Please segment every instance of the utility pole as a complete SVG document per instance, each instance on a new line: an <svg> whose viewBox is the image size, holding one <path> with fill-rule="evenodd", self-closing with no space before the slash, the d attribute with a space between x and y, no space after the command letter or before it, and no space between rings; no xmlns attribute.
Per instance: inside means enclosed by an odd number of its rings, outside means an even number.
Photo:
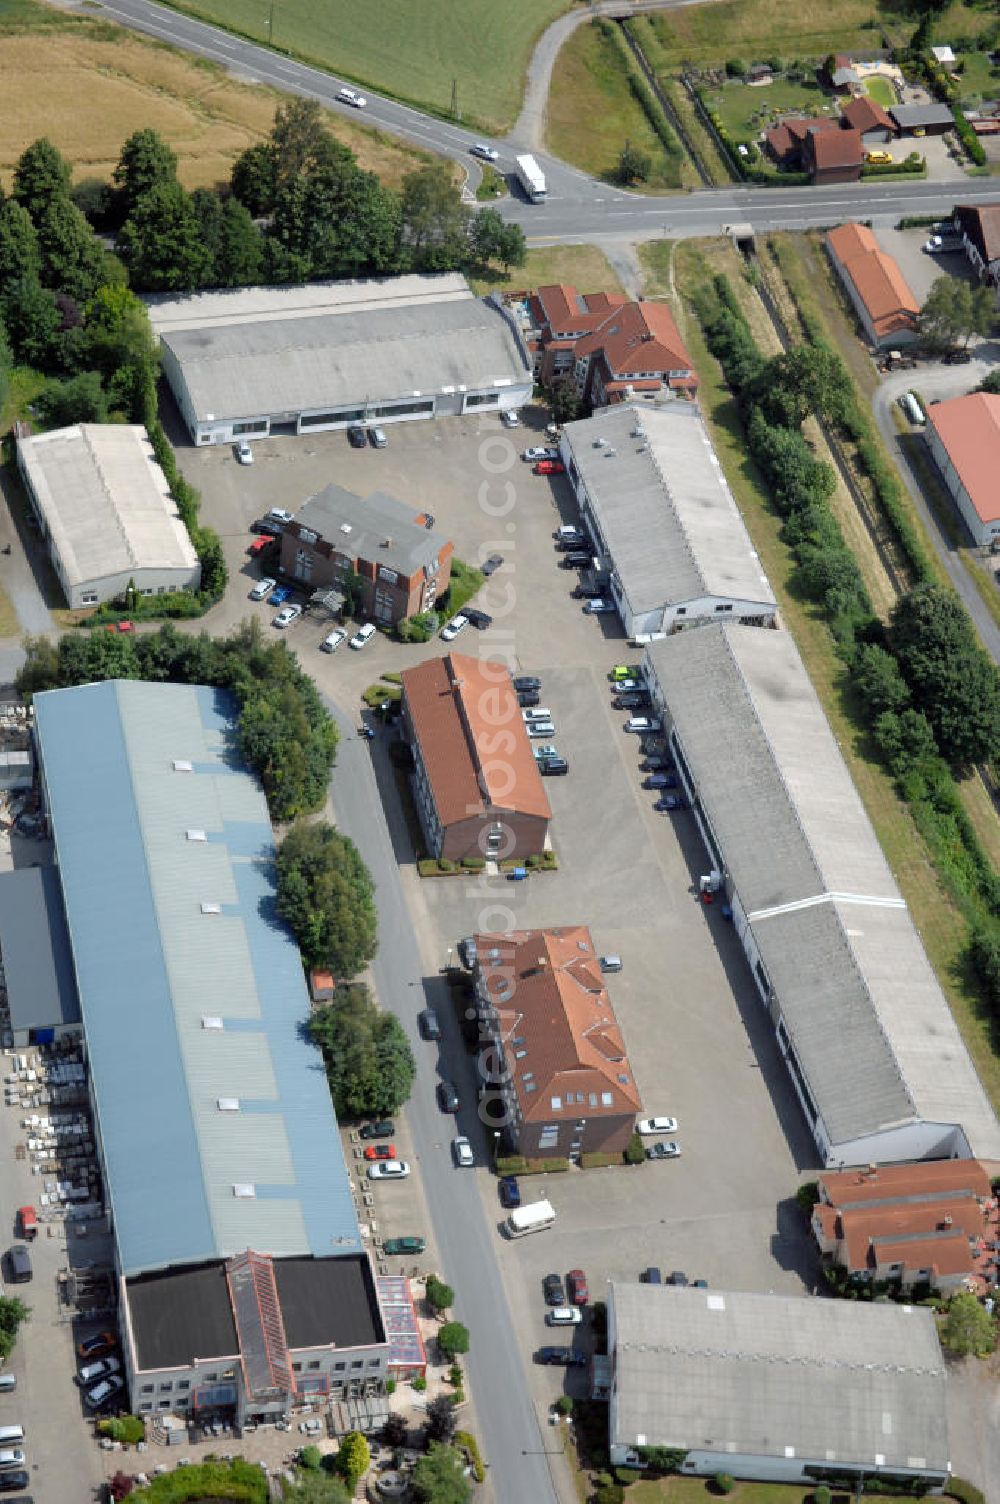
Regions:
<svg viewBox="0 0 1000 1504"><path fill-rule="evenodd" d="M457 78L453 78L452 82L451 99L451 112L453 119L458 119L458 105Z"/></svg>
<svg viewBox="0 0 1000 1504"><path fill-rule="evenodd" d="M268 19L268 45L271 47L273 40L274 0L270 0Z"/></svg>

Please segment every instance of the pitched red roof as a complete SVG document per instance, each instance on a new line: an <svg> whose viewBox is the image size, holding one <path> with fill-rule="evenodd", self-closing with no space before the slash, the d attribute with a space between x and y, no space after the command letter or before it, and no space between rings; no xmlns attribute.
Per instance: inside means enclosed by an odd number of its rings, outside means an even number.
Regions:
<svg viewBox="0 0 1000 1504"><path fill-rule="evenodd" d="M988 263L1000 259L1000 206L956 205L953 212L962 230L976 246L984 260Z"/></svg>
<svg viewBox="0 0 1000 1504"><path fill-rule="evenodd" d="M809 131L809 143L816 169L821 170L860 166L864 158L864 150L860 131L853 129L814 129Z"/></svg>
<svg viewBox="0 0 1000 1504"><path fill-rule="evenodd" d="M480 934L475 937L480 978L497 1009L506 1059L524 1120L552 1122L569 1118L631 1115L640 1112L642 1105L620 1031L606 988L590 932L584 925L538 930L522 930L501 934Z"/></svg>
<svg viewBox="0 0 1000 1504"><path fill-rule="evenodd" d="M845 224L828 233L827 244L845 270L868 314L875 332L881 336L916 328L919 306L895 259L882 251L870 229L863 225Z"/></svg>
<svg viewBox="0 0 1000 1504"><path fill-rule="evenodd" d="M577 342L577 357L585 357L602 350L612 376L625 377L634 372L665 372L673 370L691 371L692 363L670 309L665 303L639 301L625 304L609 314L595 331Z"/></svg>
<svg viewBox="0 0 1000 1504"><path fill-rule="evenodd" d="M997 484L997 476L1000 471L1000 395L985 393L970 394L936 403L929 410L929 419L982 523L993 523L1000 519L1000 489Z"/></svg>
<svg viewBox="0 0 1000 1504"><path fill-rule="evenodd" d="M532 304L540 323L548 325L549 334L556 339L561 335L582 333L595 327L611 310L628 302L624 295L604 292L594 294L580 295L575 287L567 284L553 284L540 287L532 294Z"/></svg>
<svg viewBox="0 0 1000 1504"><path fill-rule="evenodd" d="M479 660L463 654L454 653L427 661L401 673L405 702L443 826L494 810L518 812L549 820L551 811L507 669L493 659Z"/></svg>
<svg viewBox="0 0 1000 1504"><path fill-rule="evenodd" d="M848 126L863 133L880 128L888 130L894 135L896 131L895 124L884 109L866 94L852 98L842 109L842 119L846 121Z"/></svg>

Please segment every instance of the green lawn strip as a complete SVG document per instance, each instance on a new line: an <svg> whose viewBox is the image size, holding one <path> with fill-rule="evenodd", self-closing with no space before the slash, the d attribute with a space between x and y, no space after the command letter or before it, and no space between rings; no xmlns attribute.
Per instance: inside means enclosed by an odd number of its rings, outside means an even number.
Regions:
<svg viewBox="0 0 1000 1504"><path fill-rule="evenodd" d="M624 292L619 279L602 251L595 246L570 244L529 248L525 264L505 276L495 273L488 279L468 278L473 289L480 297L502 284L524 289L558 283L574 284L581 292L596 291Z"/></svg>

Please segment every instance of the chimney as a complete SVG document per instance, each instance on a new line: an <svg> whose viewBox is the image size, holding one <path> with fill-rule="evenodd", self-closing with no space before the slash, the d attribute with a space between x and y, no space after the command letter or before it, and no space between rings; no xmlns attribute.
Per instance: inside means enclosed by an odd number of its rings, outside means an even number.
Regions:
<svg viewBox="0 0 1000 1504"><path fill-rule="evenodd" d="M387 537L383 540L382 547L387 548L392 546L393 542L392 537Z"/></svg>
<svg viewBox="0 0 1000 1504"><path fill-rule="evenodd" d="M942 1229L950 1228L953 1224L953 1219L950 1214L946 1214L943 1218L941 1224L940 1223Z"/></svg>

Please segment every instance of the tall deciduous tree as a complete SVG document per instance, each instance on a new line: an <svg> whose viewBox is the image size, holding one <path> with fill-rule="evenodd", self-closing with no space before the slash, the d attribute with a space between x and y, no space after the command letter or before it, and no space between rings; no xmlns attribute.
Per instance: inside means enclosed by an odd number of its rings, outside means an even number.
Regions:
<svg viewBox="0 0 1000 1504"><path fill-rule="evenodd" d="M254 216L260 216L271 212L274 206L278 179L277 164L277 153L273 141L250 146L237 159L232 170L230 184L234 196Z"/></svg>
<svg viewBox="0 0 1000 1504"><path fill-rule="evenodd" d="M995 1319L980 1303L974 1294L962 1292L952 1296L941 1332L941 1340L944 1346L957 1355L986 1357L995 1350L997 1340L997 1329Z"/></svg>
<svg viewBox="0 0 1000 1504"><path fill-rule="evenodd" d="M44 368L56 354L61 324L61 317L52 291L42 287L36 278L26 275L7 284L0 305L0 311L14 354L19 362Z"/></svg>
<svg viewBox="0 0 1000 1504"><path fill-rule="evenodd" d="M465 1474L465 1465L463 1456L457 1449L432 1441L426 1454L419 1458L411 1476L413 1492L418 1504L467 1504L472 1496L471 1486Z"/></svg>
<svg viewBox="0 0 1000 1504"><path fill-rule="evenodd" d="M890 643L910 690L915 708L922 711L932 726L942 755L953 765L965 765L994 757L1000 749L1000 680L997 669L978 644L970 621L959 599L942 586L931 584L918 587L899 600L891 617Z"/></svg>
<svg viewBox="0 0 1000 1504"><path fill-rule="evenodd" d="M155 187L173 182L176 178L177 156L155 130L144 128L134 133L124 144L113 177L120 197L119 216L122 221L132 214L140 200Z"/></svg>
<svg viewBox="0 0 1000 1504"><path fill-rule="evenodd" d="M124 270L116 258L110 255L95 235L84 215L68 200L51 202L36 215L35 222L42 263L41 278L43 284L83 304L103 285L125 279Z"/></svg>
<svg viewBox="0 0 1000 1504"><path fill-rule="evenodd" d="M371 1465L371 1452L366 1439L363 1434L357 1431L347 1432L343 1438L336 1456L336 1469L345 1479L350 1489L354 1490L359 1480Z"/></svg>
<svg viewBox="0 0 1000 1504"><path fill-rule="evenodd" d="M70 167L48 138L40 138L30 145L20 157L14 175L13 196L34 219L45 208L53 202L68 199L70 180Z"/></svg>
<svg viewBox="0 0 1000 1504"><path fill-rule="evenodd" d="M403 179L402 194L401 252L414 270L447 270L462 266L469 256L469 223L471 212L461 199L460 192L444 166L430 165L409 174Z"/></svg>
<svg viewBox="0 0 1000 1504"><path fill-rule="evenodd" d="M219 286L234 287L251 285L259 279L263 257L262 238L247 208L234 198L229 198L223 207L219 231L219 241L216 254L215 281Z"/></svg>
<svg viewBox="0 0 1000 1504"><path fill-rule="evenodd" d="M25 208L14 199L6 199L0 207L0 296L8 284L23 277L38 278L41 268L41 256L37 235L30 216Z"/></svg>
<svg viewBox="0 0 1000 1504"><path fill-rule="evenodd" d="M337 155L344 153L353 160L353 154L334 139L325 125L318 101L301 98L290 98L278 107L271 132L271 144L274 151L276 190L297 177L312 170L327 160L331 151Z"/></svg>
<svg viewBox="0 0 1000 1504"><path fill-rule="evenodd" d="M202 240L199 222L190 197L176 180L157 183L136 202L119 235L118 248L128 270L131 287L144 291L186 291L205 286L211 279L212 255Z"/></svg>
<svg viewBox="0 0 1000 1504"><path fill-rule="evenodd" d="M297 822L286 835L278 854L278 909L294 931L307 966L329 969L336 978L346 980L357 974L373 957L377 943L377 925L371 877L354 843L326 823Z"/></svg>
<svg viewBox="0 0 1000 1504"><path fill-rule="evenodd" d="M343 1117L382 1116L396 1111L409 1095L416 1067L405 1033L393 1014L379 1012L362 984L339 989L332 1004L313 1013L309 1028L313 1038L323 1049L331 1093L337 1113Z"/></svg>
<svg viewBox="0 0 1000 1504"><path fill-rule="evenodd" d="M920 328L925 341L939 349L961 344L966 347L974 333L984 337L991 332L996 320L995 293L989 285L975 286L957 278L945 276L935 279L920 315Z"/></svg>

